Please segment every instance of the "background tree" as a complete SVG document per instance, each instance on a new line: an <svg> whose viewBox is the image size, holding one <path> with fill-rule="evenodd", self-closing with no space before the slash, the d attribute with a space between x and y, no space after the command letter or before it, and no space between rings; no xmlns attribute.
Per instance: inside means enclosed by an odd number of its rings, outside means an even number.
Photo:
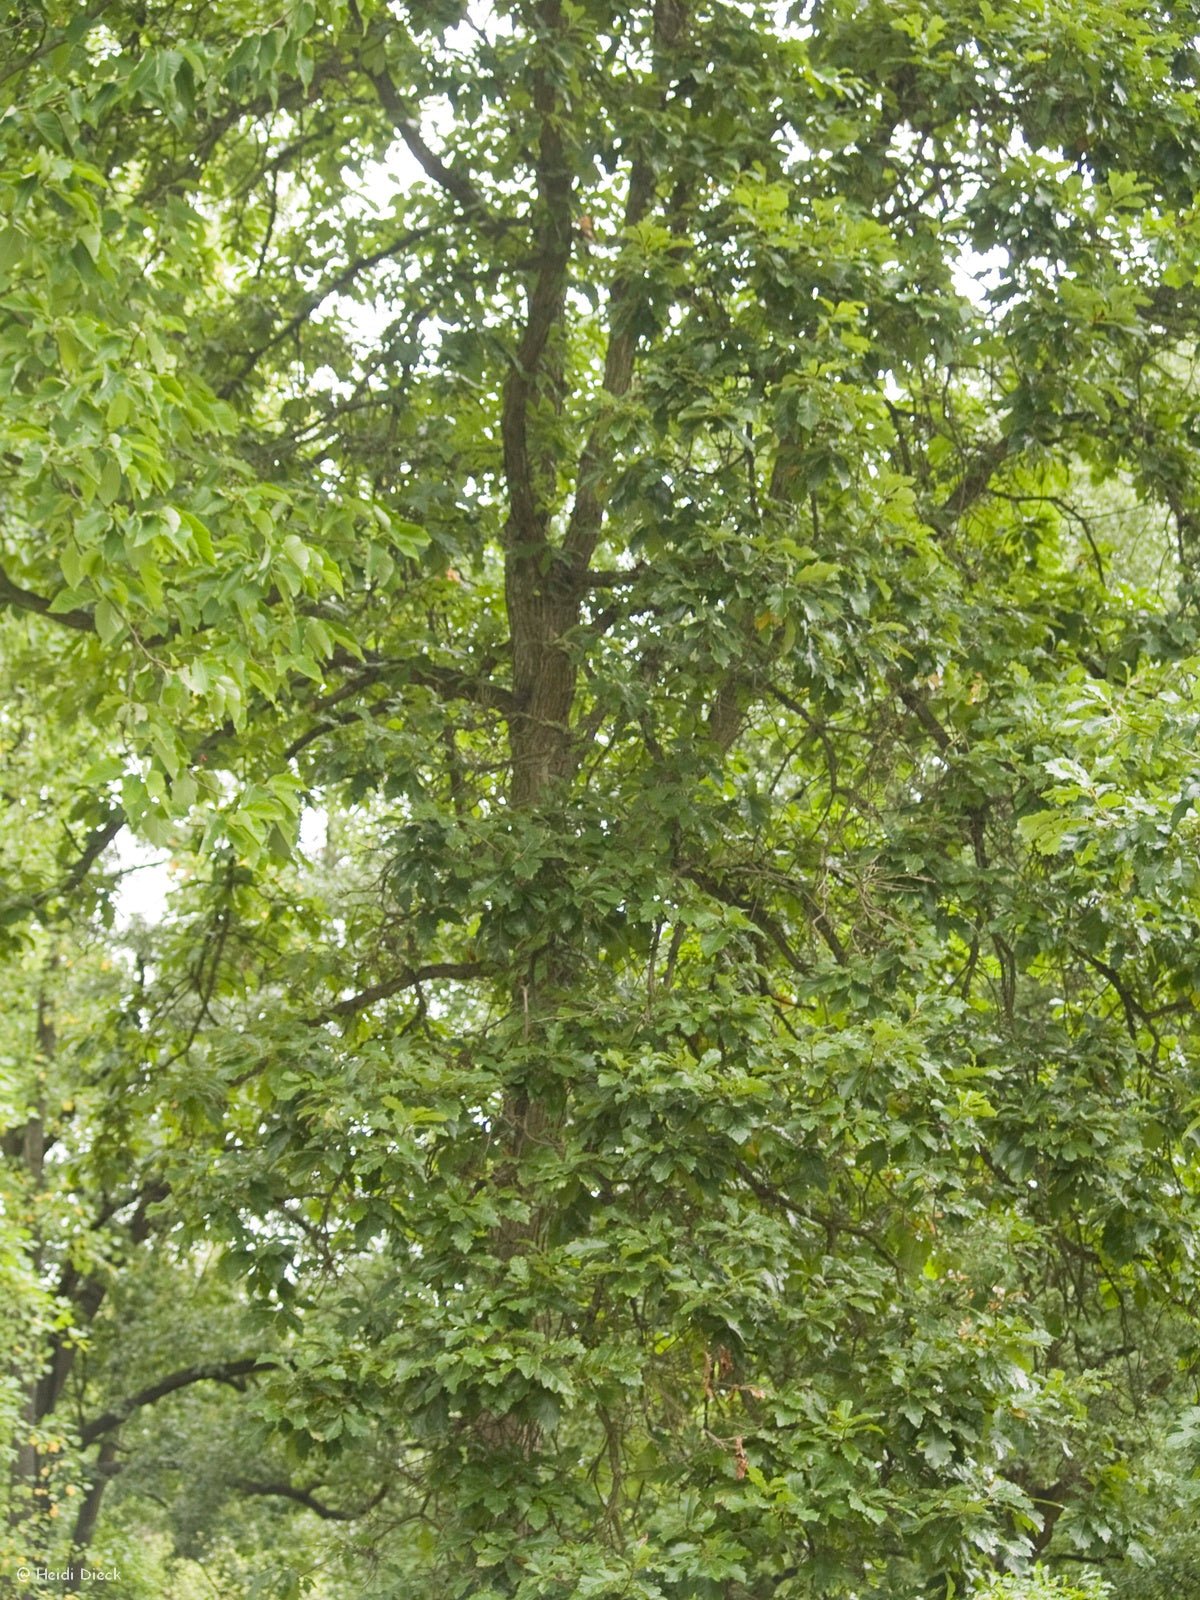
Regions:
<svg viewBox="0 0 1200 1600"><path fill-rule="evenodd" d="M227 1592L690 1597L939 1594L1032 1559L1107 1562L1129 1594L1191 1500L1192 1436L1167 1424L1195 1400L1194 330L1200 135L1191 7L857 4L684 4L312 5L250 6L29 7L8 22L0 183L6 922L14 946L9 1174L33 1319L52 1301L36 1372L13 1366L12 1556L147 1548L131 1583L190 1596L209 1560ZM130 834L173 861L169 912L152 928L117 915Z"/></svg>

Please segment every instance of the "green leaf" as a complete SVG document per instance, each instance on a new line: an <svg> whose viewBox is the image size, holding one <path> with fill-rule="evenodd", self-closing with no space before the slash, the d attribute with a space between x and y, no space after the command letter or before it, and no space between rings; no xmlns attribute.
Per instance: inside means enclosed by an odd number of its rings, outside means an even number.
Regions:
<svg viewBox="0 0 1200 1600"><path fill-rule="evenodd" d="M95 607L94 618L97 633L103 643L109 644L125 630L125 621L118 609L108 599L101 599Z"/></svg>

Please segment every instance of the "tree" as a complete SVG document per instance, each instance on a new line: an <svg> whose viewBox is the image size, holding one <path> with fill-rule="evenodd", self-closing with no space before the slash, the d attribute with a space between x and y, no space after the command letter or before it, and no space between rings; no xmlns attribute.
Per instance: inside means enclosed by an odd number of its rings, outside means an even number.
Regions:
<svg viewBox="0 0 1200 1600"><path fill-rule="evenodd" d="M1188 1449L1162 1447L1195 1363L1194 334L1200 132L1190 7L905 5L604 4L195 6L164 2L14 15L4 87L0 324L9 901L18 1081L6 1149L31 1234L27 1269L59 1307L16 1445L13 1551L79 1554L142 1522L195 1556L237 1504L235 1555L275 1546L283 1592L665 1597L937 1593L1032 1559L1133 1557L1188 1499ZM173 858L177 884L158 927L122 924L114 843L129 833ZM1129 547L1158 528L1171 582L1137 590Z"/></svg>

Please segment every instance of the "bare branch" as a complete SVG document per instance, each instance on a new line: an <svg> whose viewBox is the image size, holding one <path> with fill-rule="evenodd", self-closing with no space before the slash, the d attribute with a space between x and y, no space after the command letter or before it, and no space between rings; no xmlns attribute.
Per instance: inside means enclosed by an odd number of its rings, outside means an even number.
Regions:
<svg viewBox="0 0 1200 1600"><path fill-rule="evenodd" d="M169 1395L200 1382L212 1381L240 1387L239 1380L250 1375L276 1369L276 1361L259 1357L249 1357L238 1360L198 1365L176 1371L119 1402L116 1406L83 1426L80 1431L81 1442L85 1447L123 1423L137 1410L155 1403Z"/></svg>
<svg viewBox="0 0 1200 1600"><path fill-rule="evenodd" d="M427 963L419 968L406 968L392 978L368 987L358 993L336 1003L322 1012L305 1019L307 1026L315 1027L338 1018L350 1016L380 1001L417 986L424 982L442 979L474 979L482 976L484 969L479 962L447 962Z"/></svg>
<svg viewBox="0 0 1200 1600"><path fill-rule="evenodd" d="M487 678L435 663L417 664L408 660L372 662L336 691L324 698L317 709L328 709L384 681L394 672L402 675L401 682L432 690L448 701L465 701L508 717L514 714L515 706L510 691ZM299 735L284 749L282 760L291 760L314 742L340 727L351 725L365 715L376 715L393 707L389 698L358 711L347 711L320 719Z"/></svg>
<svg viewBox="0 0 1200 1600"><path fill-rule="evenodd" d="M316 1498L312 1491L303 1489L286 1482L261 1482L256 1480L238 1479L234 1484L242 1493L257 1496L279 1497L292 1501L313 1512L322 1519L337 1521L354 1521L365 1515L383 1500L388 1486L381 1486L374 1496L361 1507L353 1510L344 1510L328 1506Z"/></svg>
<svg viewBox="0 0 1200 1600"><path fill-rule="evenodd" d="M15 582L0 568L0 605L41 615L48 620L79 631L95 632L95 623L91 614L81 609L58 611L52 609L53 601L24 588Z"/></svg>
<svg viewBox="0 0 1200 1600"><path fill-rule="evenodd" d="M1006 438L1001 438L985 446L935 513L933 519L935 523L949 523L959 518L987 493L993 474L1010 454L1010 441Z"/></svg>
<svg viewBox="0 0 1200 1600"><path fill-rule="evenodd" d="M264 355L286 340L309 320L328 298L351 283L358 274L428 237L437 230L431 225L409 230L394 240L376 250L355 258L318 288L305 297L297 311L262 344L248 354L231 377L219 389L220 398L228 398L249 375Z"/></svg>
<svg viewBox="0 0 1200 1600"><path fill-rule="evenodd" d="M15 898L2 904L6 912L35 912L61 896L69 894L81 884L98 858L124 827L127 819L122 808L113 807L103 822L96 827L88 837L75 861L58 881L33 894Z"/></svg>
<svg viewBox="0 0 1200 1600"><path fill-rule="evenodd" d="M402 97L389 76L383 72L368 72L367 76L373 85L383 108L400 138L427 176L454 199L469 217L485 219L495 226L502 225L500 220L490 214L485 200L466 175L455 171L428 145L419 129L408 117Z"/></svg>

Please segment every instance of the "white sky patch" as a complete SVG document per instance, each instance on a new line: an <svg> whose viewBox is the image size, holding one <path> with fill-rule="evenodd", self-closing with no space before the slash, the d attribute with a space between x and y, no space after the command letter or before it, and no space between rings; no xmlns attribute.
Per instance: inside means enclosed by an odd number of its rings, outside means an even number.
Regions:
<svg viewBox="0 0 1200 1600"><path fill-rule="evenodd" d="M310 862L316 861L326 850L328 839L329 820L328 813L324 807L316 806L307 806L301 813L299 828L299 845L302 852Z"/></svg>
<svg viewBox="0 0 1200 1600"><path fill-rule="evenodd" d="M118 838L112 847L120 877L113 896L117 927L126 930L135 919L154 925L161 922L166 914L168 897L173 885L170 857L133 836L126 830Z"/></svg>
<svg viewBox="0 0 1200 1600"><path fill-rule="evenodd" d="M986 308L989 297L1001 284L1009 260L1007 250L1002 246L994 246L981 254L967 248L951 265L951 276L954 287L963 297L980 309Z"/></svg>
<svg viewBox="0 0 1200 1600"><path fill-rule="evenodd" d="M119 877L113 896L116 927L125 932L136 920L152 926L165 920L170 895L176 883L173 858L125 830L113 844L110 854ZM301 813L299 829L299 848L311 864L318 861L328 846L329 812L322 806L308 806Z"/></svg>

